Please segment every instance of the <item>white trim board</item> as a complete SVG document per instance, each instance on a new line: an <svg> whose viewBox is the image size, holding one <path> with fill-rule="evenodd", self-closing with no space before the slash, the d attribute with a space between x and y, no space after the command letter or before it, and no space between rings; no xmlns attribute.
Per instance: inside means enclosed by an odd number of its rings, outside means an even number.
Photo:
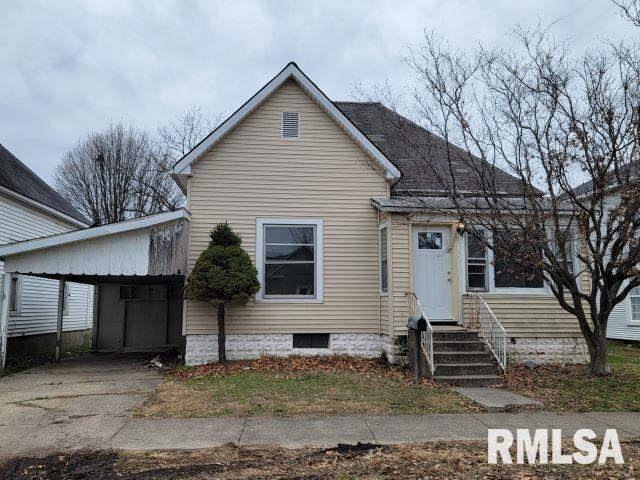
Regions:
<svg viewBox="0 0 640 480"><path fill-rule="evenodd" d="M115 234L143 228L183 218L189 221L190 213L185 209L180 209L175 211L166 212L130 220L94 227L77 230L40 238L13 243L0 246L0 260L10 256L47 248L81 241Z"/></svg>
<svg viewBox="0 0 640 480"><path fill-rule="evenodd" d="M175 164L172 171L172 175L182 175L187 174L185 170L196 160L203 155L233 129L290 78L295 79L301 86L346 132L358 144L385 170L387 179L400 179L401 173L397 168L333 103L299 68L295 63L290 62L287 66L217 128Z"/></svg>

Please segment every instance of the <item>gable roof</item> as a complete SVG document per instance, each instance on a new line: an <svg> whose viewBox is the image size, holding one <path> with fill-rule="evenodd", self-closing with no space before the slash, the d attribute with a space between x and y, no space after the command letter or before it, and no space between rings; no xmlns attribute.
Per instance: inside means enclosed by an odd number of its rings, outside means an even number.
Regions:
<svg viewBox="0 0 640 480"><path fill-rule="evenodd" d="M480 168L489 173L505 196L522 194L523 185L517 178L479 158L472 155L377 102L335 102L335 104L402 172L402 176L392 189L391 193L395 196L436 196L446 194L441 181L434 175L432 169L442 172L449 172L449 156L457 156L461 159L453 162L456 172L455 178L457 190L472 195L479 189L479 180L473 172L474 168ZM432 168L426 167L424 158L428 158Z"/></svg>
<svg viewBox="0 0 640 480"><path fill-rule="evenodd" d="M337 108L334 104L299 68L294 62L290 62L287 66L203 140L173 166L173 172L174 178L190 173L190 165L210 149L268 98L274 92L289 79L293 78L323 109L329 115L344 129L346 133L368 153L370 157L385 170L387 179L398 179L401 175L400 170L389 160L369 138L358 129L341 110Z"/></svg>
<svg viewBox="0 0 640 480"><path fill-rule="evenodd" d="M36 203L40 209L53 213L57 212L85 226L92 223L81 214L65 199L38 176L0 143L0 190L19 198L23 197Z"/></svg>

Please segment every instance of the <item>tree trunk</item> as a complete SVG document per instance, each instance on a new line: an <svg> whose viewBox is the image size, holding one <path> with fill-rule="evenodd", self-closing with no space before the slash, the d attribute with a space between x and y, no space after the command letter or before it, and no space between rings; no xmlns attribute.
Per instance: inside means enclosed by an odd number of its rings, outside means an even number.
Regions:
<svg viewBox="0 0 640 480"><path fill-rule="evenodd" d="M219 362L226 362L226 350L225 317L225 311L224 304L220 303L217 310L218 330L218 346Z"/></svg>
<svg viewBox="0 0 640 480"><path fill-rule="evenodd" d="M612 368L608 360L608 354L606 334L593 334L593 344L589 346L590 362L587 369L587 373L589 376L600 377L612 375Z"/></svg>

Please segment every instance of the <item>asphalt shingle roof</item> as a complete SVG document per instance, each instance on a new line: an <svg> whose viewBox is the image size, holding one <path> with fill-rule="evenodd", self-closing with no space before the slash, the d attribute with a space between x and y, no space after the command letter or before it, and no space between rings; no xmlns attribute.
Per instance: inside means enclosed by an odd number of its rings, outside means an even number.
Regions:
<svg viewBox="0 0 640 480"><path fill-rule="evenodd" d="M479 180L475 172L483 169L473 168L471 162L487 171L492 171L500 192L506 195L519 195L522 191L522 185L519 180L499 168L491 166L479 158L473 157L463 150L378 103L372 102L334 102L337 107L369 138L402 173L402 177L392 190L393 196L432 196L445 195L442 180L435 175L432 169L442 173L449 172L449 155L459 155L460 160L453 163L457 190L472 195L479 191ZM425 165L425 159L429 160L431 167Z"/></svg>
<svg viewBox="0 0 640 480"><path fill-rule="evenodd" d="M65 199L31 170L8 150L4 146L0 144L0 186L10 190L56 210L87 224L92 223L81 214Z"/></svg>

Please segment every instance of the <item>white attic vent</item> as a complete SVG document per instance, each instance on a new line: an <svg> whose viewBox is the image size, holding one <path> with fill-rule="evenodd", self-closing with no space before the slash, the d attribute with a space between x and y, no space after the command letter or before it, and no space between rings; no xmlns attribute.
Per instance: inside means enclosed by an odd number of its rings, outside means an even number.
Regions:
<svg viewBox="0 0 640 480"><path fill-rule="evenodd" d="M282 139L298 139L299 135L300 121L298 112L282 112Z"/></svg>

